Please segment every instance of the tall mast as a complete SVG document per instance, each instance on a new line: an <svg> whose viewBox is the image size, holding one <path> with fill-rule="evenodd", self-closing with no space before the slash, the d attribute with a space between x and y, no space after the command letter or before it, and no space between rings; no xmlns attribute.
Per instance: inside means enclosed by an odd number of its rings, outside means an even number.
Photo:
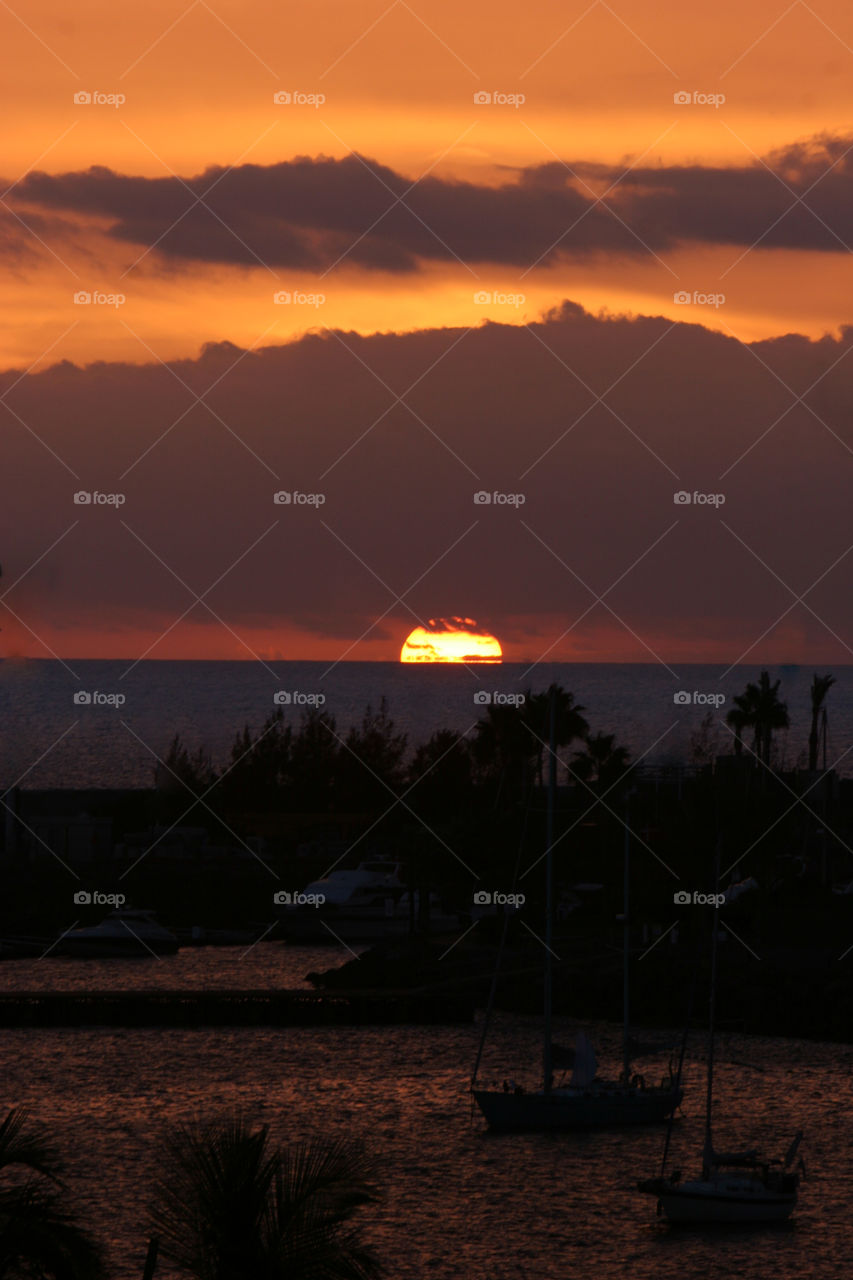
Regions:
<svg viewBox="0 0 853 1280"><path fill-rule="evenodd" d="M713 1150L711 1125L712 1119L712 1086L713 1082L715 1014L717 973L718 921L716 903L712 908L711 980L709 1006L709 1028L707 1062L707 1079L705 1141L703 1155L703 1177L707 1179L710 1175ZM718 836L715 852L714 895L718 894L719 881L720 844Z"/></svg>
<svg viewBox="0 0 853 1280"><path fill-rule="evenodd" d="M629 1018L629 958L630 936L629 911L629 857L630 843L629 820L629 796L626 795L624 839L623 926L623 1069L624 1083L627 1088L630 1077Z"/></svg>
<svg viewBox="0 0 853 1280"><path fill-rule="evenodd" d="M556 784L556 692L553 684L549 691L549 779L546 830L546 911L545 934L544 1007L543 1073L545 1094L550 1093L552 1080L552 957L553 917L553 863L552 854Z"/></svg>

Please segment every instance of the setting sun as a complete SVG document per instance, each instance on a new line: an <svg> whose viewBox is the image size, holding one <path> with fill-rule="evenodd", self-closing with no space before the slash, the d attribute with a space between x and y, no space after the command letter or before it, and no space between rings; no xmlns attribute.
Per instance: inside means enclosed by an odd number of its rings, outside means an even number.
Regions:
<svg viewBox="0 0 853 1280"><path fill-rule="evenodd" d="M499 663L502 659L502 650L499 642L494 636L480 628L474 619L453 617L448 619L430 619L427 626L414 629L407 638L401 650L400 661L404 663L430 662L435 663Z"/></svg>

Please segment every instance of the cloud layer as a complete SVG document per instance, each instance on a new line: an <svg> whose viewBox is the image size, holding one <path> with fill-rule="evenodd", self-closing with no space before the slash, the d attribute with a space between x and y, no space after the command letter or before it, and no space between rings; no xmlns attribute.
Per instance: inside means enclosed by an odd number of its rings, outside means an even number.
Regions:
<svg viewBox="0 0 853 1280"><path fill-rule="evenodd" d="M678 166L614 168L574 159L523 168L495 186L428 175L417 182L376 161L353 154L341 159L302 157L266 166L213 167L194 177L134 178L97 165L79 173L31 173L15 186L12 199L33 217L72 216L122 242L154 250L161 259L325 271L343 259L368 271L413 272L425 262L495 263L521 267L599 254L640 255L695 243L846 252L853 241L853 138L819 136L738 167Z"/></svg>
<svg viewBox="0 0 853 1280"><path fill-rule="evenodd" d="M250 353L222 343L172 365L61 364L36 375L2 375L4 462L0 491L6 526L1 553L9 607L3 638L38 653L37 635L68 654L63 638L87 625L120 638L121 653L138 653L142 635L166 638L150 656L166 656L182 629L208 623L230 656L239 635L299 631L307 638L300 657L321 637L345 648L365 633L386 635L389 658L412 627L431 618L470 615L501 638L508 656L571 655L603 626L620 636L625 653L642 660L677 652L734 658L766 632L755 661L783 627L787 657L818 651L846 657L853 630L853 556L849 556L849 499L853 460L853 330L816 342L794 335L748 346L703 328L652 317L595 317L568 302L541 324L364 336L330 331Z"/></svg>

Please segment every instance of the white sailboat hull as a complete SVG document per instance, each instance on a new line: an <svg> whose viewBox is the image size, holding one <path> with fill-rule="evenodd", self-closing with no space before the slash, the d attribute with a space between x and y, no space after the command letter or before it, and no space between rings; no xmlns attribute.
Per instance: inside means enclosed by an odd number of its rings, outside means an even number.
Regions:
<svg viewBox="0 0 853 1280"><path fill-rule="evenodd" d="M498 1132L566 1130L659 1123L667 1119L681 1102L682 1091L673 1087L645 1089L634 1088L624 1089L593 1086L587 1089L555 1089L548 1092L514 1094L498 1091L474 1090L474 1097L490 1128Z"/></svg>
<svg viewBox="0 0 853 1280"><path fill-rule="evenodd" d="M769 1188L760 1181L742 1178L721 1178L708 1181L687 1182L662 1193L659 1198L662 1211L670 1221L678 1223L754 1223L783 1221L789 1218L797 1202L797 1190L786 1191Z"/></svg>

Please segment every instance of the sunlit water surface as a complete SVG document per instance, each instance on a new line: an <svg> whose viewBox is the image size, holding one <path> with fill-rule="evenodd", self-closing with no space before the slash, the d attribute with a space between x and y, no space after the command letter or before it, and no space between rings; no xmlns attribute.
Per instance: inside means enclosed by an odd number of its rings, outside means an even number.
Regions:
<svg viewBox="0 0 853 1280"><path fill-rule="evenodd" d="M380 1157L385 1201L363 1215L367 1234L394 1280L562 1280L575 1275L642 1280L742 1276L752 1280L850 1277L853 1266L853 1047L727 1035L720 1038L716 1104L718 1145L767 1145L781 1154L797 1127L805 1128L803 1148L808 1174L793 1222L787 1227L711 1230L671 1229L655 1216L655 1201L634 1192L635 1180L656 1173L664 1141L662 1129L549 1136L489 1136L471 1109L467 1089L480 1024L470 1026L294 1029L136 1030L7 1030L0 1041L4 1107L23 1102L52 1127L68 1157L81 1215L109 1245L114 1280L140 1280L145 1250L144 1210L161 1132L171 1122L238 1104L283 1142L342 1132L362 1137ZM0 984L5 991L52 987L217 986L297 985L306 971L340 961L337 952L262 944L242 960L237 949L184 952L164 962L11 961L0 965ZM483 1061L486 1079L513 1074L532 1083L540 1046L537 1018L497 1016ZM673 1137L673 1162L688 1174L697 1169L702 1137L704 1046L698 1036L688 1052L687 1098ZM618 1062L618 1028L602 1024L590 1029L605 1068ZM661 1053L641 1065L650 1077L662 1071L679 1034L647 1033ZM559 1019L555 1037L570 1041L577 1024Z"/></svg>

